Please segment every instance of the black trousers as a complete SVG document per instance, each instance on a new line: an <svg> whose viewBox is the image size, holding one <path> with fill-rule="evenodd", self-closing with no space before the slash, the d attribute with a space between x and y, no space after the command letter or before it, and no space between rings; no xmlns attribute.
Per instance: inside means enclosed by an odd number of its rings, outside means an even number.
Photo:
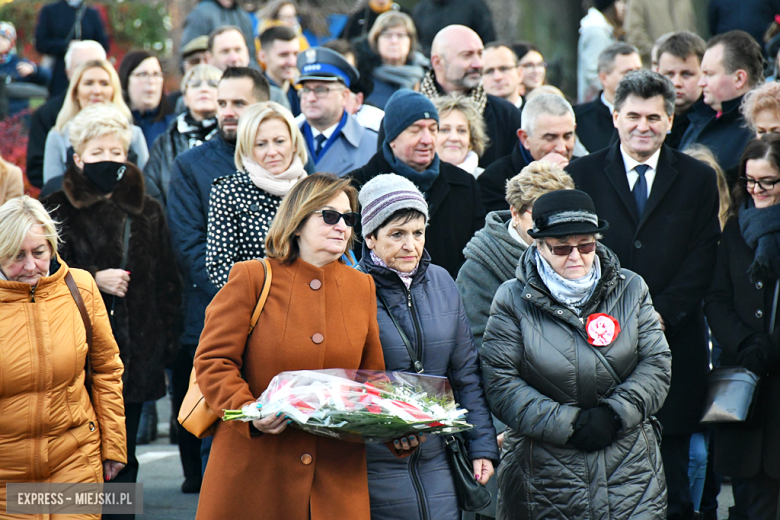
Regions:
<svg viewBox="0 0 780 520"><path fill-rule="evenodd" d="M777 520L778 516L778 501L780 498L780 481L769 476L762 470L760 475L750 478L744 480L747 490L749 500L748 507L748 516L749 520Z"/></svg>
<svg viewBox="0 0 780 520"><path fill-rule="evenodd" d="M143 403L125 403L126 428L127 442L127 453L128 461L126 465L110 483L136 483L139 469L139 464L136 455L136 439L143 407ZM122 514L120 515L102 515L117 520L135 520L135 514Z"/></svg>
<svg viewBox="0 0 780 520"><path fill-rule="evenodd" d="M690 485L688 475L690 452L690 443L691 435L664 435L662 439L661 452L667 484L668 502L667 520L694 520L694 510L690 492Z"/></svg>
<svg viewBox="0 0 780 520"><path fill-rule="evenodd" d="M193 366L194 355L197 345L181 345L178 355L172 370L172 384L173 388L172 403L172 412L176 417L188 389L190 376ZM178 443L183 471L185 479L200 480L202 476L201 461L201 440L184 429L177 421L176 426L178 430Z"/></svg>

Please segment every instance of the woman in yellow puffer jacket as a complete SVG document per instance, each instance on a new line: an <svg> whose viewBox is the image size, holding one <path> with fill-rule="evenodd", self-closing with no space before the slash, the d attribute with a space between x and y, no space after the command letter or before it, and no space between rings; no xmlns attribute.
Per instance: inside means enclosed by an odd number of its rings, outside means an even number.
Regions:
<svg viewBox="0 0 780 520"><path fill-rule="evenodd" d="M58 237L55 223L37 200L24 196L6 202L0 209L0 518L18 518L4 515L6 508L6 483L20 482L63 483L94 483L112 479L126 463L125 421L121 379L123 368L104 304L94 280L86 271L69 268L57 255ZM67 281L68 275L74 280L92 325L92 345L88 345L85 323ZM91 366L91 399L85 384L85 368L88 355ZM67 518L97 518L101 515L87 515Z"/></svg>

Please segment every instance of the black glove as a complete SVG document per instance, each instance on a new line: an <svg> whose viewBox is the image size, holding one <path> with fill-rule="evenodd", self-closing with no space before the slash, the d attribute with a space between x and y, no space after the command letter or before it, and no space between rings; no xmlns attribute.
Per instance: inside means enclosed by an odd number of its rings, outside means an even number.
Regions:
<svg viewBox="0 0 780 520"><path fill-rule="evenodd" d="M738 354L737 361L740 365L761 376L774 371L780 366L780 328L771 334L767 335L758 335L751 337L746 346Z"/></svg>
<svg viewBox="0 0 780 520"><path fill-rule="evenodd" d="M574 432L569 441L576 448L583 451L590 452L602 450L613 443L621 426L621 422L614 412L608 405L602 404L595 408L581 411L574 425Z"/></svg>

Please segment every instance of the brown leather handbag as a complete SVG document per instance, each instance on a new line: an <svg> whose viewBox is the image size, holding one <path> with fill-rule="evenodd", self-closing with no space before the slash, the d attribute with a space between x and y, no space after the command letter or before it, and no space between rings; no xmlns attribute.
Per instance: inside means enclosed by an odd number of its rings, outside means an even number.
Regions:
<svg viewBox="0 0 780 520"><path fill-rule="evenodd" d="M213 435L216 430L218 415L208 406L198 385L194 367L190 377L190 384L179 411L178 416L178 422L189 432L201 439ZM265 271L265 279L259 299L250 321L248 334L251 335L257 323L270 291L272 276L271 266L267 259L260 259Z"/></svg>

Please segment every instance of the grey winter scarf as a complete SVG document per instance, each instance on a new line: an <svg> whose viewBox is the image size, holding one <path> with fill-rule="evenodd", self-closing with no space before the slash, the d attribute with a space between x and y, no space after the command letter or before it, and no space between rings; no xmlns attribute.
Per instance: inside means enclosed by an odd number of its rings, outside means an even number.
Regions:
<svg viewBox="0 0 780 520"><path fill-rule="evenodd" d="M390 84L399 85L400 88L410 89L414 89L415 85L420 82L425 74L423 67L416 65L409 64L396 66L390 65L381 65L375 68L372 73L375 78Z"/></svg>
<svg viewBox="0 0 780 520"><path fill-rule="evenodd" d="M534 250L537 270L543 282L556 300L568 307L579 316L583 308L593 293L598 281L601 277L601 269L599 256L595 256L593 265L589 274L577 279L566 279L559 275L541 255L538 250Z"/></svg>
<svg viewBox="0 0 780 520"><path fill-rule="evenodd" d="M413 280L413 277L416 273L419 267L419 262L411 272L407 273L391 268L380 258L371 250L370 254L372 262L376 265L387 269L397 274L408 290L410 287Z"/></svg>
<svg viewBox="0 0 780 520"><path fill-rule="evenodd" d="M739 211L739 222L741 233L749 247L755 250L754 260L748 271L750 280L754 283L761 279L774 280L780 278L780 204L761 209L755 208L753 203L750 199L747 204L742 206Z"/></svg>
<svg viewBox="0 0 780 520"><path fill-rule="evenodd" d="M424 77L419 91L428 98L433 99L444 95L444 93L440 92L436 83L433 71L431 69ZM469 92L468 97L477 104L480 115L484 114L487 101L487 96L481 83L480 85Z"/></svg>

